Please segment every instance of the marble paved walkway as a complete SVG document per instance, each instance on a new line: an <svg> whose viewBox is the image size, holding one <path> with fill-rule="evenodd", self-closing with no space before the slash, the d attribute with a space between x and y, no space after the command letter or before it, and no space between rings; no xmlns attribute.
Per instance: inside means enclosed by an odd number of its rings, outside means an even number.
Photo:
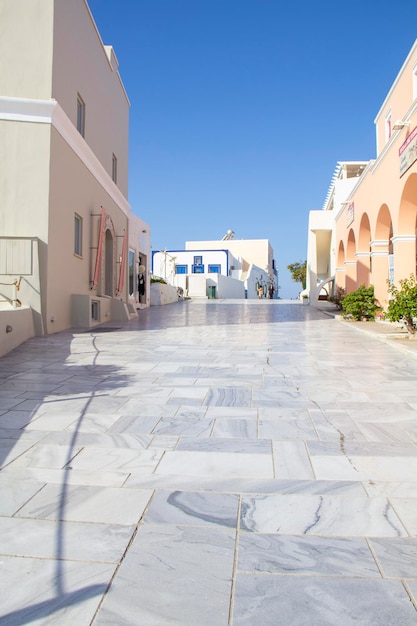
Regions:
<svg viewBox="0 0 417 626"><path fill-rule="evenodd" d="M272 626L408 626L417 624L417 358L299 302L271 301L192 301L141 311L137 320L87 332L68 332L31 340L0 360L0 624L95 625Z"/></svg>

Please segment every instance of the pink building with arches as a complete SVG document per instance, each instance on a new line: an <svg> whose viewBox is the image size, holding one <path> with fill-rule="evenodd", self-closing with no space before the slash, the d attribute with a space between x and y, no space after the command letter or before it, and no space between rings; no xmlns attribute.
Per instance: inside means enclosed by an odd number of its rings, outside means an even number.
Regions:
<svg viewBox="0 0 417 626"><path fill-rule="evenodd" d="M375 119L377 158L368 162L340 162L337 167L322 211L311 211L309 220L307 290L311 303L340 287L351 293L361 285L374 285L376 296L382 306L386 307L388 303L388 281L398 284L399 280L416 274L417 190L417 45L416 41L385 99Z"/></svg>

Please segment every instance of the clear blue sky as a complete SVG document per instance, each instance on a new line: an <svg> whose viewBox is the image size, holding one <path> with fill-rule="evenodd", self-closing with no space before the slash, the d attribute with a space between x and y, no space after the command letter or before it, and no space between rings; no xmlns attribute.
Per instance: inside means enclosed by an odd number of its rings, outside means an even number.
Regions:
<svg viewBox="0 0 417 626"><path fill-rule="evenodd" d="M239 239L269 238L278 264L282 298L296 297L301 285L292 282L286 265L306 259L308 212L322 207L338 160L365 160L375 157L375 116L417 36L417 0L352 0L345 2L325 0L153 0L87 0L104 43L114 47L119 63L119 70L131 102L130 131L129 201L133 211L151 225L152 249L182 249L186 240L220 239L231 228Z"/></svg>

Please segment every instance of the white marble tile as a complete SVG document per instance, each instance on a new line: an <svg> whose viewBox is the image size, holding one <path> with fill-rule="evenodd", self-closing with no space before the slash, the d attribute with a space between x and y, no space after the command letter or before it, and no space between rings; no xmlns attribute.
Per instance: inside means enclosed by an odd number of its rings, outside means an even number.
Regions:
<svg viewBox="0 0 417 626"><path fill-rule="evenodd" d="M412 578L417 579L417 540L415 536L412 538L387 538L371 539L370 545L377 559L385 578Z"/></svg>
<svg viewBox="0 0 417 626"><path fill-rule="evenodd" d="M321 441L335 440L350 441L365 441L364 435L359 427L349 416L345 411L326 410L320 411L314 410L310 410L310 415L316 431Z"/></svg>
<svg viewBox="0 0 417 626"><path fill-rule="evenodd" d="M2 470L2 475L20 483L22 481L35 481L43 483L67 484L118 487L123 486L130 474L128 471L124 472L120 471L106 471L98 470L96 471L68 469L69 468L57 469L43 468L15 467L7 467Z"/></svg>
<svg viewBox="0 0 417 626"><path fill-rule="evenodd" d="M253 439L257 437L258 428L255 420L251 419L243 419L235 418L231 419L225 418L217 418L215 421L211 436L214 438L239 438L237 439L248 438Z"/></svg>
<svg viewBox="0 0 417 626"><path fill-rule="evenodd" d="M123 416L109 428L109 432L114 433L148 434L151 433L153 429L159 421L161 417L151 416L140 417L130 416Z"/></svg>
<svg viewBox="0 0 417 626"><path fill-rule="evenodd" d="M164 402L144 402L139 398L132 398L124 403L121 412L125 417L142 418L150 417L151 418L157 418L173 416L176 410L175 406L168 405Z"/></svg>
<svg viewBox="0 0 417 626"><path fill-rule="evenodd" d="M202 418L206 416L207 412L207 407L200 404L198 405L191 405L186 401L179 406L175 414L175 418L181 418L179 417L190 418Z"/></svg>
<svg viewBox="0 0 417 626"><path fill-rule="evenodd" d="M174 436L164 435L155 435L149 444L149 449L153 448L167 450L173 450L176 448L178 441L178 437Z"/></svg>
<svg viewBox="0 0 417 626"><path fill-rule="evenodd" d="M403 442L372 443L355 441L347 441L342 439L338 441L308 441L307 444L309 451L312 456L318 456L323 455L325 456L346 455L350 457L357 456L382 457L386 456L391 457L417 457L417 447L411 443Z"/></svg>
<svg viewBox="0 0 417 626"><path fill-rule="evenodd" d="M415 536L417 535L417 497L410 498L390 497L390 501L398 516L410 535ZM413 496L417 496L417 483L416 486L416 490ZM416 576L417 578L417 571Z"/></svg>
<svg viewBox="0 0 417 626"><path fill-rule="evenodd" d="M317 439L317 434L309 417L290 418L286 417L281 417L278 411L275 419L259 419L259 436L263 438L280 439L297 439L312 440Z"/></svg>
<svg viewBox="0 0 417 626"><path fill-rule="evenodd" d="M359 423L359 427L367 441L376 442L417 442L417 425L415 419L405 421L397 421L393 420L392 422L380 421L379 423L363 421Z"/></svg>
<svg viewBox="0 0 417 626"><path fill-rule="evenodd" d="M59 563L52 560L2 556L1 560L0 575L0 587L2 591L2 599L0 611L0 623L10 626L29 624L52 626L74 626L86 626L90 624L114 572L114 565L99 563L76 562L64 561ZM58 567L60 574L57 578Z"/></svg>
<svg viewBox="0 0 417 626"><path fill-rule="evenodd" d="M371 496L383 496L390 497L392 496L400 498L415 498L417 489L416 482L386 482L364 481L363 485L367 493Z"/></svg>
<svg viewBox="0 0 417 626"><path fill-rule="evenodd" d="M85 522L95 522L111 524L130 525L138 523L141 516L152 495L153 490L128 489L105 487L71 485L65 484L48 484L25 505L19 511L15 516L43 519Z"/></svg>
<svg viewBox="0 0 417 626"><path fill-rule="evenodd" d="M219 476L257 478L273 478L272 458L263 454L245 454L214 452L167 451L156 469L156 474L179 474L187 476Z"/></svg>
<svg viewBox="0 0 417 626"><path fill-rule="evenodd" d="M77 561L91 561L115 563L121 559L134 530L133 526L69 522L59 522L47 520L0 517L0 551L1 555L34 557L52 559L65 559Z"/></svg>
<svg viewBox="0 0 417 626"><path fill-rule="evenodd" d="M170 626L174 624L216 626L227 625L229 612L235 541L235 532L230 529L145 524L140 529L112 584L95 621L97 626L134 623L149 626ZM132 586L141 592L132 594Z"/></svg>
<svg viewBox="0 0 417 626"><path fill-rule="evenodd" d="M251 439L237 439L227 438L223 439L219 438L204 438L182 437L179 442L176 450L202 451L205 452L232 452L239 453L268 454L272 454L272 446L270 440Z"/></svg>
<svg viewBox="0 0 417 626"><path fill-rule="evenodd" d="M257 419L258 415L258 408L226 406L208 406L206 414L206 417L211 419L214 418L224 418L233 419L237 418L242 419Z"/></svg>
<svg viewBox="0 0 417 626"><path fill-rule="evenodd" d="M295 441L273 441L273 453L275 472L275 477L279 479L315 479L306 445L303 442Z"/></svg>
<svg viewBox="0 0 417 626"><path fill-rule="evenodd" d="M238 496L230 494L176 491L170 492L158 491L153 498L144 518L144 523L158 523L200 526L220 526L232 528L236 528L239 501Z"/></svg>
<svg viewBox="0 0 417 626"><path fill-rule="evenodd" d="M286 574L380 578L380 573L366 541L362 539L304 536L299 537L265 534L241 533L239 541L239 556L238 569L247 572L251 571L278 574Z"/></svg>
<svg viewBox="0 0 417 626"><path fill-rule="evenodd" d="M34 445L19 457L11 463L13 468L24 467L58 469L62 468L76 456L81 449L81 446L61 445L63 446L49 445L40 443Z"/></svg>
<svg viewBox="0 0 417 626"><path fill-rule="evenodd" d="M241 526L242 530L265 533L290 534L304 534L313 535L354 537L373 536L377 537L382 536L392 537L399 536L406 536L407 532L385 497L376 498L360 497L345 498L340 496L286 495L265 495L252 497L245 495L242 500L241 517Z"/></svg>
<svg viewBox="0 0 417 626"><path fill-rule="evenodd" d="M312 456L311 461L316 477L320 479L324 479L374 481L384 481L391 480L399 482L412 482L416 480L417 472L417 458L409 457L377 457L351 456L345 455L343 456Z"/></svg>
<svg viewBox="0 0 417 626"><path fill-rule="evenodd" d="M79 413L46 412L25 426L25 431L37 430L46 431L60 431L66 428L75 422L75 426L80 421L80 417Z"/></svg>
<svg viewBox="0 0 417 626"><path fill-rule="evenodd" d="M230 407L251 407L252 392L251 389L227 387L219 388L211 387L204 401L205 406Z"/></svg>
<svg viewBox="0 0 417 626"><path fill-rule="evenodd" d="M96 447L105 447L141 449L146 449L154 437L150 434L145 435L130 433L116 433L108 432L104 433L98 432L77 432L75 438L76 444L85 447L91 446ZM69 445L74 439L74 433L70 431L67 430L59 432L53 432L44 436L41 443L48 444Z"/></svg>
<svg viewBox="0 0 417 626"><path fill-rule="evenodd" d="M159 435L179 436L188 437L199 437L206 438L210 436L213 426L213 420L208 420L203 418L179 417L175 417L173 418L162 418L154 429L152 433Z"/></svg>
<svg viewBox="0 0 417 626"><path fill-rule="evenodd" d="M374 580L343 578L278 576L258 574L239 574L236 579L232 626L241 626L257 624L264 626L275 626L279 624L295 626L332 626L339 624L344 626L371 625L381 624L387 625L416 626L416 612L408 597L407 592L399 581Z"/></svg>
<svg viewBox="0 0 417 626"><path fill-rule="evenodd" d="M3 472L0 476L0 516L12 516L31 498L45 485L41 481L29 480L22 481L19 485L19 489L16 488L16 480L13 474L8 474Z"/></svg>
<svg viewBox="0 0 417 626"><path fill-rule="evenodd" d="M76 470L91 470L95 471L100 470L129 472L131 471L147 473L152 473L157 465L163 453L161 450L135 450L123 448L100 448L90 447L84 449L70 462L69 467Z"/></svg>
<svg viewBox="0 0 417 626"><path fill-rule="evenodd" d="M9 429L22 429L37 417L34 412L21 410L6 411L4 414L0 416L0 428ZM41 412L38 414L42 414L42 410Z"/></svg>

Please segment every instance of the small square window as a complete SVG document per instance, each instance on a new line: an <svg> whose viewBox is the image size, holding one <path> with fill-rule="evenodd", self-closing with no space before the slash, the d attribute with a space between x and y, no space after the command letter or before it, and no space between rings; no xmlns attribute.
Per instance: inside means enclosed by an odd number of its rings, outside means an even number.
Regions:
<svg viewBox="0 0 417 626"><path fill-rule="evenodd" d="M85 104L83 100L80 95L79 93L77 96L77 129L84 138L85 134Z"/></svg>
<svg viewBox="0 0 417 626"><path fill-rule="evenodd" d="M117 183L117 158L114 153L112 156L112 179L114 183Z"/></svg>
<svg viewBox="0 0 417 626"><path fill-rule="evenodd" d="M74 253L78 256L82 256L82 219L79 215L75 214L74 219Z"/></svg>
<svg viewBox="0 0 417 626"><path fill-rule="evenodd" d="M194 265L202 265L202 256L194 256Z"/></svg>

